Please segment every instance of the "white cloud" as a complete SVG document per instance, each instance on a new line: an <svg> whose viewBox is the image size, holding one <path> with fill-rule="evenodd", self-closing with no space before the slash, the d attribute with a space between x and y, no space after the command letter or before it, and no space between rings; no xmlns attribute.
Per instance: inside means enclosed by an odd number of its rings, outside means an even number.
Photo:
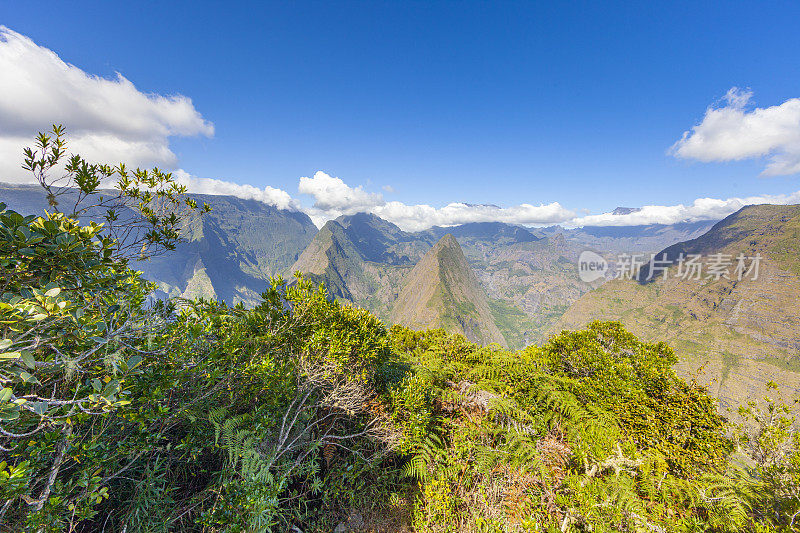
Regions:
<svg viewBox="0 0 800 533"><path fill-rule="evenodd" d="M389 202L381 206L374 208L372 212L408 231L418 231L434 226L449 226L473 222L503 222L511 224L532 225L553 224L562 223L569 220L574 216L574 212L566 209L557 202L537 205L523 204L505 208L487 205L473 205L461 203L452 203L440 208L435 208L429 205L409 205L398 202Z"/></svg>
<svg viewBox="0 0 800 533"><path fill-rule="evenodd" d="M384 185L382 188L384 192L390 193L391 194L396 192L396 190L390 185Z"/></svg>
<svg viewBox="0 0 800 533"><path fill-rule="evenodd" d="M393 223L407 231L420 231L435 226L450 226L474 222L500 222L530 226L560 224L569 227L596 226L627 226L720 220L747 205L760 204L789 204L800 203L800 191L784 195L765 195L725 199L699 198L689 205L648 205L628 214L615 214L611 212L595 215L576 216L576 212L565 208L558 202L535 205L525 203L508 207L454 203L439 207L423 204L407 204L396 201L385 202L381 194L367 192L363 187L351 187L339 178L333 177L322 171L316 172L312 178L300 177L299 188L301 194L310 195L314 200L313 205L304 207L286 191L268 186L263 189L210 178L197 178L179 169L173 174L179 182L187 185L191 193L230 195L242 198L258 200L282 209L300 210L308 214L317 227L341 215L369 212Z"/></svg>
<svg viewBox="0 0 800 533"><path fill-rule="evenodd" d="M368 192L361 186L351 187L338 177L333 177L322 171L317 171L313 177L300 177L298 189L301 194L313 196L314 202L311 207L304 210L312 219L317 226L321 226L327 221L342 215L349 215L361 212L371 212L375 208L385 203L382 194Z"/></svg>
<svg viewBox="0 0 800 533"><path fill-rule="evenodd" d="M322 171L317 171L312 178L300 177L298 189L300 193L313 196L315 201L314 207L323 210L337 211L347 214L365 210L384 203L382 195L378 193L370 193L364 190L362 186L351 187L338 177L333 177Z"/></svg>
<svg viewBox="0 0 800 533"><path fill-rule="evenodd" d="M250 185L242 185L227 181L210 178L198 178L180 169L172 173L177 182L186 185L190 193L217 195L229 195L244 199L256 200L282 209L300 210L300 204L286 191L268 186L263 189Z"/></svg>
<svg viewBox="0 0 800 533"><path fill-rule="evenodd" d="M526 204L505 208L487 205L472 205L461 203L451 203L439 209L426 204L410 205L395 201L386 202L381 194L368 192L361 187L351 187L339 178L333 177L322 171L317 171L312 178L300 177L299 192L314 197L314 205L304 210L319 227L328 220L339 216L365 212L373 213L397 225L404 230L413 231L423 230L435 225L447 226L471 222L499 221L526 225L559 223L571 219L575 214L556 203L537 206Z"/></svg>
<svg viewBox="0 0 800 533"><path fill-rule="evenodd" d="M680 158L698 160L704 162L723 162L766 157L769 161L763 172L764 175L788 175L800 172L800 98L792 98L779 105L765 108L746 109L752 98L752 92L733 87L726 95L724 105L720 107L708 107L701 123L684 133L682 138L671 147L670 154Z"/></svg>
<svg viewBox="0 0 800 533"><path fill-rule="evenodd" d="M37 45L31 39L0 25L0 141L0 179L6 181L26 181L31 178L21 168L23 147L31 145L35 134L50 127L54 123L61 123L67 128L70 152L79 153L88 160L112 163L123 162L131 166L174 168L178 160L169 147L169 136L213 136L214 128L194 107L190 98L180 95L167 96L141 93L128 79L119 74L112 80L88 74L76 66L66 63L51 50Z"/></svg>
<svg viewBox="0 0 800 533"><path fill-rule="evenodd" d="M681 204L669 206L650 205L642 207L639 211L623 215L614 214L610 212L597 215L590 215L573 219L566 225L573 226L625 226L659 224L673 224L681 222L693 222L707 220L719 220L737 211L746 205L763 204L777 204L782 205L800 203L800 191L785 195L767 195L725 199L703 198L697 199L689 206Z"/></svg>

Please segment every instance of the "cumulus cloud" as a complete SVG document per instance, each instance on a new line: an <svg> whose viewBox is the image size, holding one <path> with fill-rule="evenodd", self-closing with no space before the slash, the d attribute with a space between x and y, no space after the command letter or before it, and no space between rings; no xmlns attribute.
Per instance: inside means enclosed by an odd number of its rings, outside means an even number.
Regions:
<svg viewBox="0 0 800 533"><path fill-rule="evenodd" d="M234 196L239 198L256 200L281 209L300 210L300 204L287 192L281 189L266 186L262 189L251 185L244 185L217 179L196 177L180 169L172 173L177 182L187 186L188 192L197 194L226 195Z"/></svg>
<svg viewBox="0 0 800 533"><path fill-rule="evenodd" d="M313 197L313 206L304 210L318 226L341 215L349 215L361 212L369 212L385 203L382 194L368 192L361 186L351 187L338 177L333 177L322 171L318 171L311 177L300 177L298 191L302 194Z"/></svg>
<svg viewBox="0 0 800 533"><path fill-rule="evenodd" d="M377 205L382 205L384 201L381 194L366 192L362 186L352 187L339 178L331 176L322 171L317 171L312 178L306 177L300 177L298 189L300 193L314 196L314 206L319 209L324 210L339 211L347 214L371 208Z"/></svg>
<svg viewBox="0 0 800 533"><path fill-rule="evenodd" d="M21 168L23 147L30 145L36 132L47 129L55 122L67 126L70 144L67 149L90 160L118 163L123 162L131 166L158 166L174 169L178 160L169 147L169 138L173 136L213 136L214 128L193 106L191 99L181 95L166 96L141 92L127 79L119 73L111 80L86 73L76 66L66 63L54 52L38 45L28 38L0 25L0 141L0 179L7 181L26 181L29 177Z"/></svg>
<svg viewBox="0 0 800 533"><path fill-rule="evenodd" d="M523 204L506 208L490 205L476 205L460 203L451 203L439 209L426 204L416 205L409 205L398 202L389 202L373 209L373 213L392 222L407 231L418 231L434 226L449 226L473 222L503 222L512 224L531 225L556 224L570 220L575 213L563 207L557 202L537 205Z"/></svg>
<svg viewBox="0 0 800 533"><path fill-rule="evenodd" d="M339 178L331 176L322 171L317 171L312 178L304 177L300 178L299 193L314 197L313 206L303 209L319 227L328 220L339 216L365 212L373 213L391 222L408 231L419 231L436 225L447 226L472 222L482 222L497 221L527 225L560 223L570 219L575 214L556 203L540 205L523 204L506 208L490 205L474 205L462 203L453 203L437 208L426 204L410 205L398 201L386 202L381 194L368 192L362 186L352 187Z"/></svg>
<svg viewBox="0 0 800 533"><path fill-rule="evenodd" d="M759 158L768 158L768 163L762 174L771 176L800 173L800 98L792 98L779 105L763 108L748 108L752 98L752 92L734 87L726 95L722 106L708 108L701 123L684 133L681 139L670 148L670 153L676 157L707 162L720 162Z"/></svg>
<svg viewBox="0 0 800 533"><path fill-rule="evenodd" d="M625 214L616 214L612 212L575 218L567 224L570 226L625 226L659 224L673 224L683 222L694 222L708 220L719 220L737 211L746 205L763 204L778 204L782 205L800 203L800 191L785 195L767 195L725 199L703 198L697 199L690 205L679 204L670 206L648 205L637 211Z"/></svg>

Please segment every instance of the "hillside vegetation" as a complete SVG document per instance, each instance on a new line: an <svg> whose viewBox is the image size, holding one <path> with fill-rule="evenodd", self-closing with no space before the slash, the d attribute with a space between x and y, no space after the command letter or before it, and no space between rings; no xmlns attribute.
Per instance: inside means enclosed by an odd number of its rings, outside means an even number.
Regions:
<svg viewBox="0 0 800 533"><path fill-rule="evenodd" d="M649 281L646 267L640 274L642 281L621 279L612 281L587 294L572 306L552 329L551 333L582 327L596 319L619 320L634 333L651 342L665 341L675 348L680 358L678 370L685 377L695 376L710 387L724 407L734 410L743 402L766 394L768 382L774 381L784 390L794 395L800 391L800 206L759 205L746 207L717 224L707 233L695 239L668 247L657 255L674 264L681 255L701 254L705 273L716 253L726 255L732 262L729 273L718 279L704 275L699 279L678 277L678 264L671 266L666 277L660 272ZM738 279L732 272L739 254L749 257L761 256L757 279L751 274Z"/></svg>
<svg viewBox="0 0 800 533"><path fill-rule="evenodd" d="M772 398L742 408L748 428L727 425L704 387L679 379L671 369L677 358L667 344L641 342L616 322L595 322L582 331L560 333L543 346L513 352L496 345L483 347L440 329L416 332L400 326L387 327L370 312L340 303L302 276L290 284L276 278L253 309L203 299L146 304L154 285L129 268L130 258L176 248L181 216L203 212L167 174L90 165L73 158L65 176L91 198L102 175L119 177L114 200L132 211L124 225L83 223L51 203L52 212L28 216L0 207L0 531L246 532L379 531L455 532L548 531L792 531L800 511L800 441L786 407ZM53 136L41 136L27 163L45 184L63 146L58 129Z"/></svg>

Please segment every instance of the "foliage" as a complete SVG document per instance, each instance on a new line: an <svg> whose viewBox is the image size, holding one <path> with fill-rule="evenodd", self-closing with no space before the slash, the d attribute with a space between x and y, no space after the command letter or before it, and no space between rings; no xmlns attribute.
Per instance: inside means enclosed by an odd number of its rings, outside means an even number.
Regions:
<svg viewBox="0 0 800 533"><path fill-rule="evenodd" d="M2 513L13 498L24 497L34 509L42 509L48 499L62 462L78 438L73 432L74 427L129 404L130 380L141 371L143 341L160 326L156 311L145 311L142 306L148 287L138 276L112 257L113 241L100 235L100 225L84 226L58 212L44 217L24 217L0 205L0 268L4 273L0 309L0 385L0 444L4 453L28 459L15 465L17 477L23 467L28 481L11 492ZM78 493L84 501L102 499L106 494L94 483L100 479L84 471L73 487L61 487L61 500L65 502ZM68 502L77 517L82 517L83 509Z"/></svg>
<svg viewBox="0 0 800 533"><path fill-rule="evenodd" d="M123 185L119 196L138 198L140 213L158 235L125 252L110 226L80 221L91 211L24 216L0 206L0 447L0 526L10 531L327 531L355 510L370 516L402 511L401 500L412 501L408 522L418 531L793 531L800 513L800 438L787 406L772 397L741 408L744 423L735 429L720 416L706 389L679 379L671 368L676 359L669 346L642 342L616 323L596 322L583 331L563 332L543 345L512 352L493 345L482 347L443 330L416 332L395 325L389 330L369 312L334 301L325 290L298 275L291 283L276 277L253 309L205 300L147 301L152 286L128 268L128 259L151 246L168 248L181 221L146 214L154 198ZM55 141L40 135L38 152L28 152L29 166L47 189L47 173L62 155L61 129L55 128ZM68 175L87 198L111 170L77 161L67 164ZM68 193L50 188L52 207ZM156 174L173 193L168 175Z"/></svg>
<svg viewBox="0 0 800 533"><path fill-rule="evenodd" d="M414 432L416 421L407 414L398 419L406 426L404 450L411 450L405 472L421 486L414 513L414 527L420 531L772 531L791 526L790 518L776 522L762 510L782 500L772 491L764 491L765 472L743 470L730 460L733 444L726 436L729 428L706 391L697 385L682 382L671 369L675 357L666 345L642 343L616 323L596 323L582 331L561 333L544 345L513 353L495 347L483 348L441 331L413 332L396 326L391 329L393 346L411 365L413 376L424 376L433 402L427 432ZM407 403L394 401L395 409L404 413ZM783 476L776 486L791 488Z"/></svg>
<svg viewBox="0 0 800 533"><path fill-rule="evenodd" d="M118 259L134 258L143 259L174 249L181 238L181 230L194 215L210 211L208 204L199 209L194 199L185 197L186 186L178 184L171 175L157 168L128 170L124 164L114 166L89 162L77 154L67 155L66 129L60 125L53 125L51 133L38 133L34 147L24 148L23 169L28 170L45 191L51 209L76 219L86 216L103 221L103 230L115 244L112 253ZM60 175L52 176L60 170Z"/></svg>
<svg viewBox="0 0 800 533"><path fill-rule="evenodd" d="M713 400L704 389L693 383L687 384L675 375L671 367L677 360L672 350L664 343L653 344L641 342L618 323L593 322L585 331L566 332L550 340L540 352L541 368L553 374L576 379L574 393L581 403L595 406L614 414L627 435L640 450L656 448L666 459L674 473L694 475L701 469L722 469L732 445L724 436L723 420L716 412Z"/></svg>
<svg viewBox="0 0 800 533"><path fill-rule="evenodd" d="M756 503L755 508L762 519L789 528L795 528L800 514L800 434L797 430L796 419L792 416L790 408L782 398L765 397L761 403L752 401L738 409L743 421L738 426L736 434L740 446L753 461L750 471L755 479L759 480L758 493L753 499ZM768 382L768 389L777 393L777 385L773 382Z"/></svg>

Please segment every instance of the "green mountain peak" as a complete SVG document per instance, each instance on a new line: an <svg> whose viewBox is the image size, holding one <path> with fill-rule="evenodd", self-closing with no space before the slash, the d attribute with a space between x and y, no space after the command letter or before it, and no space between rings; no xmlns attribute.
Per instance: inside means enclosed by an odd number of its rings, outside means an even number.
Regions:
<svg viewBox="0 0 800 533"><path fill-rule="evenodd" d="M414 329L441 328L464 334L469 340L483 344L494 343L507 344L494 321L486 295L463 253L461 247L453 235L447 233L425 255L405 278L405 284L396 302L391 315L391 321Z"/></svg>

